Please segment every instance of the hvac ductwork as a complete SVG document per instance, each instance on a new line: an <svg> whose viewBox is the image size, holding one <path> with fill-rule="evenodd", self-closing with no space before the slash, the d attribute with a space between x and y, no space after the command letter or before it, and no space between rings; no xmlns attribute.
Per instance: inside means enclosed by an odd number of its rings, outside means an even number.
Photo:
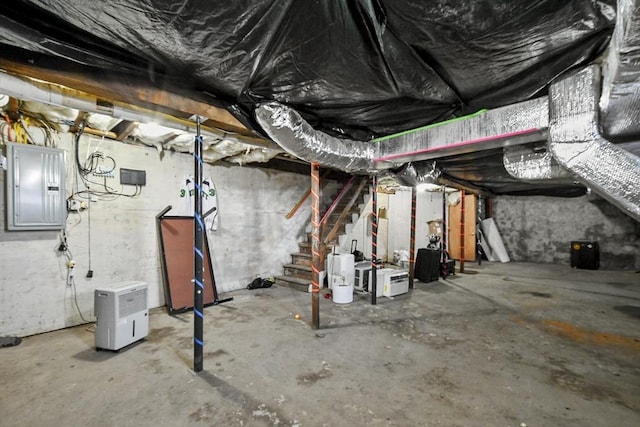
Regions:
<svg viewBox="0 0 640 427"><path fill-rule="evenodd" d="M592 65L572 76L550 86L550 104L549 149L560 165L574 173L583 182L601 196L609 201L640 222L640 158L612 144L602 137L598 128L598 109L600 74L600 67Z"/></svg>
<svg viewBox="0 0 640 427"><path fill-rule="evenodd" d="M377 162L393 162L397 164L471 152L481 149L488 149L546 140L546 129L548 125L548 99L545 97L482 112L471 116L451 120L394 136L380 138L380 156L374 160Z"/></svg>
<svg viewBox="0 0 640 427"><path fill-rule="evenodd" d="M513 146L511 147L505 147L503 153L503 162L505 169L509 175L519 180L527 182L534 182L545 181L545 183L573 183L576 179L554 159L551 153L547 150L546 146L539 150L526 146Z"/></svg>
<svg viewBox="0 0 640 427"><path fill-rule="evenodd" d="M256 119L266 133L286 151L294 156L310 163L315 162L351 173L376 174L380 171L373 167L373 160L377 154L377 144L373 143L336 138L314 129L294 110L276 102L271 102L259 105L255 111ZM379 169L385 169L389 167L383 166Z"/></svg>
<svg viewBox="0 0 640 427"><path fill-rule="evenodd" d="M627 140L640 135L640 68L637 64L640 64L640 0L617 0L617 8L616 25L609 47L608 55L603 68L603 91L600 106L602 114L602 123L604 135L613 140Z"/></svg>
<svg viewBox="0 0 640 427"><path fill-rule="evenodd" d="M420 184L438 184L438 180L441 176L441 171L437 169L435 160L430 162L422 162L418 164L408 163L399 169L391 172L391 174L400 185L411 187L414 187Z"/></svg>
<svg viewBox="0 0 640 427"><path fill-rule="evenodd" d="M275 102L262 104L256 110L256 119L268 135L290 154L308 162L315 162L351 173L362 173L375 174L383 170L397 168L405 163L446 156L460 154L486 149L546 140L546 128L548 124L548 100L546 97L483 112L469 117L456 119L397 135L381 138L372 142L366 142L342 139L330 136L314 129L293 109Z"/></svg>

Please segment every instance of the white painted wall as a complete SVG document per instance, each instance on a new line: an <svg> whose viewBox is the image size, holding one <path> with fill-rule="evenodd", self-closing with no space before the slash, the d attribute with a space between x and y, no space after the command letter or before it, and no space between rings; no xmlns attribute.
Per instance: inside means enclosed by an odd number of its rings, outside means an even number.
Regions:
<svg viewBox="0 0 640 427"><path fill-rule="evenodd" d="M411 205L411 189L407 187L401 187L393 194L378 193L378 208L387 207L387 219L380 219L379 223L378 244L378 257L389 262L393 261L393 254L395 250L404 250L409 251L410 245ZM442 192L418 192L416 198L416 249L427 247L428 221L442 218ZM371 258L371 242L370 233L367 229L367 223L370 219L368 215L372 210L370 199L363 209L363 213L354 225L353 230L347 237L339 249L342 252L348 253L352 239L357 240L357 248L364 253L366 258Z"/></svg>
<svg viewBox="0 0 640 427"><path fill-rule="evenodd" d="M153 148L129 145L105 140L99 150L115 158L119 167L146 170L147 184L137 198L121 197L111 201L99 200L91 203L91 268L94 272L93 278L85 278L89 265L89 211L69 214L67 221L68 244L76 262L75 277L78 304L86 320L93 320L93 294L95 288L126 280L138 280L148 282L150 308L165 305L155 216L168 205L177 205L180 182L193 170L193 159L188 155L171 152L160 153ZM220 221L218 231L208 233L216 281L220 293L243 288L254 278L282 274L282 264L290 262L290 252L297 252L297 241L303 240L310 217L309 202L292 219L286 220L285 215L309 187L310 179L302 175L249 167L205 165L204 176L211 176L216 184L219 196ZM5 171L0 174L0 322L0 336L24 336L58 329L82 323L74 303L72 288L66 285L66 259L58 250L60 233L56 231L6 231ZM58 147L67 150L68 180L67 190L71 192L73 175L72 134L63 134ZM119 176L117 172L115 178L108 178L109 185L120 191ZM81 156L85 153L89 137L81 139ZM133 187L125 186L124 192L133 192ZM98 141L93 136L91 145L95 147Z"/></svg>

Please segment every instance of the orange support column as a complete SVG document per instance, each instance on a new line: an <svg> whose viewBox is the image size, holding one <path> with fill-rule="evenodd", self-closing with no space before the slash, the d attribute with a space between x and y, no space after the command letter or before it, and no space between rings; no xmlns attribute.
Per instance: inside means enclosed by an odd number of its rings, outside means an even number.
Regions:
<svg viewBox="0 0 640 427"><path fill-rule="evenodd" d="M465 191L460 189L461 198L460 202L461 206L460 213L460 265L459 272L464 273L465 246Z"/></svg>
<svg viewBox="0 0 640 427"><path fill-rule="evenodd" d="M319 329L320 325L319 318L319 294L320 290L319 277L319 273L321 269L320 238L320 184L319 163L312 163L311 168L311 185L312 207L312 244L311 248L312 256L312 329Z"/></svg>

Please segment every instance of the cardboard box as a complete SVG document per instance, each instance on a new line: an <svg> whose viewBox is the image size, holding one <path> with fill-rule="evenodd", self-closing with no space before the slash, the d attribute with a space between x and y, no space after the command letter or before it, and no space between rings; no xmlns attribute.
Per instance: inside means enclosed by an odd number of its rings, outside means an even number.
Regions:
<svg viewBox="0 0 640 427"><path fill-rule="evenodd" d="M427 223L429 227L429 234L436 234L441 237L442 237L443 233L443 228L442 221L443 220L440 219L436 220L428 221Z"/></svg>

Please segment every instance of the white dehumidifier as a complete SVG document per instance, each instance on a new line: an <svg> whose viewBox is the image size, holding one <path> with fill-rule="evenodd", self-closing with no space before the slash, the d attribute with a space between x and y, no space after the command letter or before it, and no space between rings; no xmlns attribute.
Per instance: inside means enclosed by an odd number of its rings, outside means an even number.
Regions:
<svg viewBox="0 0 640 427"><path fill-rule="evenodd" d="M148 320L147 283L138 281L127 281L113 284L103 288L95 289L94 298L94 312L96 317L95 338L95 344L96 350L118 350L142 339L148 335L149 325Z"/></svg>

